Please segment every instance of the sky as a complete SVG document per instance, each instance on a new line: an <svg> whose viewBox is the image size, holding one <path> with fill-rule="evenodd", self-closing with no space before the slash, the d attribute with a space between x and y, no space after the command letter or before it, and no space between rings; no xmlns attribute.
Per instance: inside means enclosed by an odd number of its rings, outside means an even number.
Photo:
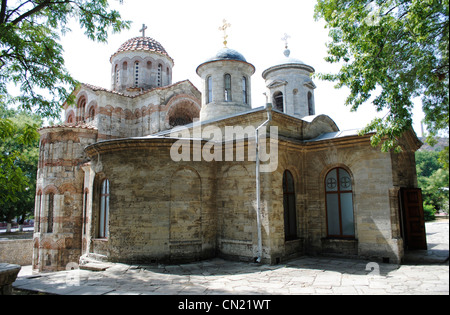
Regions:
<svg viewBox="0 0 450 315"><path fill-rule="evenodd" d="M124 0L122 5L118 0L110 0L110 7L119 11L123 19L133 21L130 29L117 34L110 33L108 43L97 43L87 39L75 21L72 21L71 32L62 37L61 42L65 51L64 56L67 68L73 77L78 81L109 89L111 85L111 70L110 57L124 42L133 37L142 36L140 30L143 24L147 25L146 35L159 41L176 63L173 69L173 83L188 79L200 90L202 82L195 71L197 67L223 47L223 33L219 29L225 18L232 26L227 30L228 38L228 47L236 50L243 54L247 61L255 66L256 71L252 78L252 107L259 107L265 104L265 83L261 75L263 71L284 58L284 43L282 39L285 33L290 36L288 41L291 57L296 58L313 67L317 73L338 73L339 66L330 64L324 60L327 54L326 43L330 41L324 21L314 21L314 0L229 0L225 1L209 0ZM350 107L344 105L349 92L346 88L334 89L334 83L324 81L313 79L317 87L315 91L316 114L325 114L330 116L341 130L355 129L364 127L375 117L381 117L386 113L377 113L370 102L362 105L356 113L350 113ZM413 117L414 128L418 136L422 135L420 123L424 116L419 106L414 110Z"/></svg>

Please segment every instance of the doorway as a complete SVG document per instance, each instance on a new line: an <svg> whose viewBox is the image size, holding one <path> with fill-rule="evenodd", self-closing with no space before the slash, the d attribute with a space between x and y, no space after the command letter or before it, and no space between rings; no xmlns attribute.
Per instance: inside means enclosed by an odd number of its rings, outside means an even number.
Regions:
<svg viewBox="0 0 450 315"><path fill-rule="evenodd" d="M410 250L427 250L427 245L424 215L423 207L422 192L420 188L401 188L399 193L400 207L401 231L404 242L405 249Z"/></svg>

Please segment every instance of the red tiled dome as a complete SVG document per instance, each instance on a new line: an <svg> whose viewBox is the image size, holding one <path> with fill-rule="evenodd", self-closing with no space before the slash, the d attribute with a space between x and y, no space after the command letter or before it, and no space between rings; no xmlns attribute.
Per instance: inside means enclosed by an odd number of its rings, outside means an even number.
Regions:
<svg viewBox="0 0 450 315"><path fill-rule="evenodd" d="M148 37L136 37L127 41L119 47L117 51L112 57L116 55L121 52L132 51L147 51L156 52L166 56L172 59L168 54L162 45L157 41L152 38Z"/></svg>

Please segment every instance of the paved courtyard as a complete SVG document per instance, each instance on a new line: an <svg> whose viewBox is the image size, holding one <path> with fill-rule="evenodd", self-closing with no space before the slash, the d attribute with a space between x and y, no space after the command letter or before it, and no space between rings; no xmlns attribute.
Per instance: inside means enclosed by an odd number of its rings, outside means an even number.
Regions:
<svg viewBox="0 0 450 315"><path fill-rule="evenodd" d="M14 285L16 289L28 290L53 294L70 295L88 294L93 295L117 295L128 294L161 295L262 295L271 294L282 295L305 294L357 294L361 295L386 294L426 294L449 295L449 266L448 262L449 242L449 228L448 221L427 223L427 231L429 247L427 251L417 251L409 254L407 263L402 266L365 261L320 257L303 257L278 265L262 265L214 259L190 264L170 265L142 265L108 264L100 267L108 268L102 271L78 270L31 275L31 267L24 267Z"/></svg>

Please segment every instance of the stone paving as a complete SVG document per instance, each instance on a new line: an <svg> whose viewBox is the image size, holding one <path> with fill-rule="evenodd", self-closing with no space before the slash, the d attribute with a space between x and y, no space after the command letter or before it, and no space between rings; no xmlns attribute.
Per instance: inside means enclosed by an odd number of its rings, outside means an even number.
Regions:
<svg viewBox="0 0 450 315"><path fill-rule="evenodd" d="M14 284L14 288L63 295L118 295L133 294L156 295L277 295L312 294L365 295L407 295L414 294L449 295L448 232L448 221L427 224L429 250L415 253L409 257L410 261L402 266L357 260L317 257L302 257L280 265L262 265L214 259L190 264L170 265L141 265L107 264L104 271L78 270L32 275L26 267Z"/></svg>

